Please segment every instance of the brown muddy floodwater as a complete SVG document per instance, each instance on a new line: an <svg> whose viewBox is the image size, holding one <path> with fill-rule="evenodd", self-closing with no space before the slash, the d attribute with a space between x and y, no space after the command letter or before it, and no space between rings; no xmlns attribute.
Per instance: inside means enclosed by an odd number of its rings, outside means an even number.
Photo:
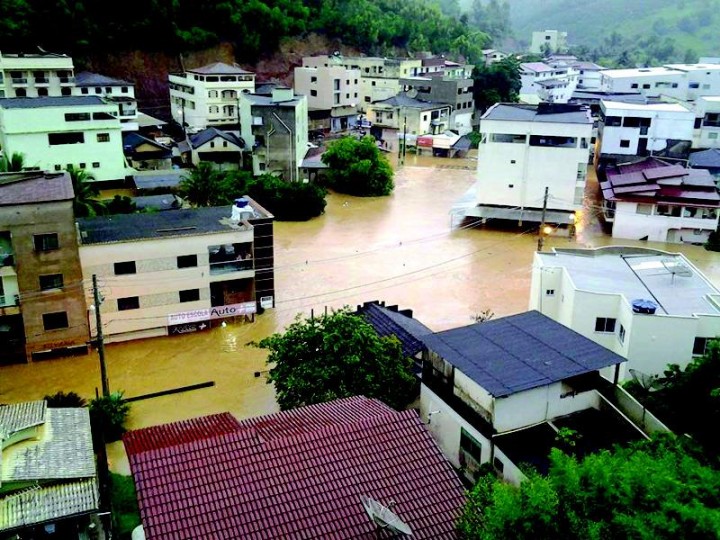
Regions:
<svg viewBox="0 0 720 540"><path fill-rule="evenodd" d="M277 308L258 316L255 323L237 323L202 333L108 345L106 349L111 390L124 390L127 397L213 380L216 386L191 392L134 402L128 427L135 428L225 411L241 419L277 411L272 388L253 372L264 370L265 352L247 345L283 328L297 315L379 299L414 310L415 316L435 331L472 323L472 315L489 308L499 317L526 310L530 284L530 267L537 240L533 232L451 226L450 207L474 182L475 160L442 159L408 156L405 166L398 170L394 195L384 198L359 198L330 194L325 215L305 223L275 223ZM0 368L0 403L36 399L60 390L77 392L91 398L100 382L96 354ZM586 209L576 238L548 238L546 249L557 246L594 246L611 244L611 239L602 233L590 207ZM713 280L720 281L720 256L698 247L623 241L614 243L650 246L684 253ZM111 458L122 471L119 447L111 450ZM597 187L591 181L588 192Z"/></svg>

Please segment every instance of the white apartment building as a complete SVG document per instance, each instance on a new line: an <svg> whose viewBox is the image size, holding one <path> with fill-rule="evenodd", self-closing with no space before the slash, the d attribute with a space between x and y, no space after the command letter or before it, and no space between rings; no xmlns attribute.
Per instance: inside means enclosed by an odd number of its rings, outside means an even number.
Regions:
<svg viewBox="0 0 720 540"><path fill-rule="evenodd" d="M499 50L491 49L484 49L482 52L483 57L485 66L487 67L495 63L499 62L503 60L510 55Z"/></svg>
<svg viewBox="0 0 720 540"><path fill-rule="evenodd" d="M72 58L64 54L44 53L22 54L4 54L0 52L0 98L9 97L70 96L74 85L74 68Z"/></svg>
<svg viewBox="0 0 720 540"><path fill-rule="evenodd" d="M243 207L236 212L229 207L219 207L172 210L149 214L135 214L79 219L78 226L80 259L84 277L89 280L95 274L103 295L101 309L106 340L110 342L200 331L227 317L254 316L259 308L274 307L272 216L250 199L242 198ZM90 317L93 326L96 318ZM94 303L89 295L89 305Z"/></svg>
<svg viewBox="0 0 720 540"><path fill-rule="evenodd" d="M695 126L692 148L699 149L720 148L720 96L707 96L698 98L694 105L695 115Z"/></svg>
<svg viewBox="0 0 720 540"><path fill-rule="evenodd" d="M122 132L139 130L138 121L138 114L134 83L89 72L80 72L75 77L75 86L72 90L72 94L77 96L88 95L99 96L112 103L117 103Z"/></svg>
<svg viewBox="0 0 720 540"><path fill-rule="evenodd" d="M593 249L554 249L550 252L539 252L534 255L529 309L535 309L627 359L619 375L620 381L631 378L628 368L649 375L661 375L670 363L679 364L682 369L696 356L704 353L708 342L720 335L720 291L681 254L639 247L609 246ZM605 375L612 379L615 374L607 371Z"/></svg>
<svg viewBox="0 0 720 540"><path fill-rule="evenodd" d="M253 171L256 176L267 173L280 175L290 182L300 180L300 167L308 149L308 104L306 96L296 96L291 88L275 87L270 95L242 94L240 98L241 136L247 147L252 148Z"/></svg>
<svg viewBox="0 0 720 540"><path fill-rule="evenodd" d="M612 236L616 238L665 242L702 244L707 241L710 234L718 228L718 217L720 213L720 198L714 177L706 169L691 169L650 157L634 163L608 165L601 172L604 178L600 185L603 197L603 214L606 221L612 225Z"/></svg>
<svg viewBox="0 0 720 540"><path fill-rule="evenodd" d="M237 130L239 121L239 95L253 93L255 89L255 74L242 69L238 66L217 62L204 66L187 70L183 73L176 73L168 75L172 118L178 123L186 126L189 132L197 132L209 127L214 127Z"/></svg>
<svg viewBox="0 0 720 540"><path fill-rule="evenodd" d="M534 31L532 34L532 39L530 47L530 52L536 54L542 54L547 51L552 53L563 52L567 49L567 32L563 32L556 30L546 30L544 31Z"/></svg>
<svg viewBox="0 0 720 540"><path fill-rule="evenodd" d="M344 131L353 127L357 124L357 105L359 101L360 71L356 69L348 69L341 65L331 65L314 67L297 67L294 71L294 87L296 94L306 96L311 123L311 129L326 129L332 132Z"/></svg>
<svg viewBox="0 0 720 540"><path fill-rule="evenodd" d="M572 62L572 66L578 74L577 79L577 89L586 90L600 90L602 87L602 72L605 68L592 62L576 61Z"/></svg>
<svg viewBox="0 0 720 540"><path fill-rule="evenodd" d="M408 135L408 139L425 134L440 134L450 128L451 115L452 107L446 104L422 101L409 97L403 93L391 98L368 105L367 118L374 126L393 131L393 135L400 136L404 132Z"/></svg>
<svg viewBox="0 0 720 540"><path fill-rule="evenodd" d="M613 92L623 92L640 91L647 97L664 97L684 101L693 101L703 96L715 96L720 95L720 64L668 64L660 67L608 70L601 71L602 90Z"/></svg>
<svg viewBox="0 0 720 540"><path fill-rule="evenodd" d="M602 100L600 104L600 119L598 129L599 153L604 156L643 156L667 150L669 146L680 141L692 141L694 133L695 113L676 103L652 103L646 104L608 101Z"/></svg>
<svg viewBox="0 0 720 540"><path fill-rule="evenodd" d="M521 88L519 97L521 102L529 104L536 104L540 102L559 103L567 103L578 85L578 70L573 66L563 62L552 65L542 62L532 62L520 64Z"/></svg>
<svg viewBox="0 0 720 540"><path fill-rule="evenodd" d="M588 110L581 106L542 103L536 106L517 104L496 104L483 115L480 122L481 141L478 151L477 181L472 190L472 207L465 207L465 215L487 219L493 218L540 222L545 190L549 192L546 217L548 223L574 224L574 212L582 202L584 194L592 126L592 120Z"/></svg>
<svg viewBox="0 0 720 540"><path fill-rule="evenodd" d="M0 99L0 147L9 155L15 152L25 155L25 166L50 171L61 171L71 165L87 170L97 182L124 179L129 172L123 152L121 125L118 116L117 104L109 103L96 96L70 96L66 97L15 98Z"/></svg>

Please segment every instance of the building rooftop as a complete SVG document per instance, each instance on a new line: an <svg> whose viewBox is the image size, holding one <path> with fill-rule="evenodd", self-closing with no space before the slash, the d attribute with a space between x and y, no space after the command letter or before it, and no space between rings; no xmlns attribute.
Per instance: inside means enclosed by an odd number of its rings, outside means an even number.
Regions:
<svg viewBox="0 0 720 540"><path fill-rule="evenodd" d="M36 97L14 98L0 98L0 108L7 109L27 109L57 107L76 107L89 106L108 105L100 96L58 96L56 97Z"/></svg>
<svg viewBox="0 0 720 540"><path fill-rule="evenodd" d="M625 111L629 110L634 111L646 111L650 113L665 112L675 112L695 114L679 103L633 103L613 101L602 99L602 107L607 111L621 110Z"/></svg>
<svg viewBox="0 0 720 540"><path fill-rule="evenodd" d="M252 74L252 72L242 69L236 64L232 65L220 62L208 64L197 68L187 69L187 72L206 75L217 75Z"/></svg>
<svg viewBox="0 0 720 540"><path fill-rule="evenodd" d="M665 65L665 67L676 70L685 72L696 71L716 71L720 70L720 65L716 64L706 63L697 63L693 64L669 64Z"/></svg>
<svg viewBox="0 0 720 540"><path fill-rule="evenodd" d="M151 195L135 197L132 198L132 202L136 205L136 208L140 211L147 209L151 209L159 211L175 210L181 208L183 201L179 196L172 194L162 194L158 195Z"/></svg>
<svg viewBox="0 0 720 540"><path fill-rule="evenodd" d="M228 142L241 148L245 146L244 141L235 135L229 132L223 131L213 127L209 127L190 137L190 143L193 148L197 148L216 138L220 138Z"/></svg>
<svg viewBox="0 0 720 540"><path fill-rule="evenodd" d="M386 105L394 107L399 107L419 109L423 110L440 107L447 107L447 104L437 103L429 101L425 101L409 97L407 94L402 93L387 99L374 102L371 106L380 105Z"/></svg>
<svg viewBox="0 0 720 540"><path fill-rule="evenodd" d="M607 69L602 71L602 75L613 78L639 77L665 75L680 75L683 73L671 67L661 67L634 68L624 69Z"/></svg>
<svg viewBox="0 0 720 540"><path fill-rule="evenodd" d="M531 311L520 314L453 329L422 337L422 341L430 351L436 353L495 397L505 397L516 393L550 384L624 362L623 358L537 311Z"/></svg>
<svg viewBox="0 0 720 540"><path fill-rule="evenodd" d="M135 188L141 190L162 189L173 188L178 186L183 176L187 174L187 170L176 169L170 170L159 170L139 171L132 177Z"/></svg>
<svg viewBox="0 0 720 540"><path fill-rule="evenodd" d="M554 71L554 68L542 62L530 62L526 63L521 63L520 66L522 70L531 71L537 73L545 72Z"/></svg>
<svg viewBox="0 0 720 540"><path fill-rule="evenodd" d="M43 399L38 401L26 402L10 405L0 406L0 440L8 438L14 434L25 429L43 424L45 422L46 408L46 403Z"/></svg>
<svg viewBox="0 0 720 540"><path fill-rule="evenodd" d="M537 105L529 105L513 103L499 103L494 105L482 116L482 120L516 121L521 122L543 122L558 123L591 124L593 121L587 108L581 105L559 104L542 103Z"/></svg>
<svg viewBox="0 0 720 540"><path fill-rule="evenodd" d="M599 184L605 201L617 201L638 202L652 204L683 205L687 207L720 207L720 195L717 190L715 178L705 169L688 169L677 164L672 164L653 157L649 157L636 162L608 166L604 172L606 179Z"/></svg>
<svg viewBox="0 0 720 540"><path fill-rule="evenodd" d="M601 100L616 102L645 104L648 103L648 99L641 93L637 91L631 92L608 92L597 90L580 89L575 90L572 95L571 100L577 100L579 101L586 100L600 103Z"/></svg>
<svg viewBox="0 0 720 540"><path fill-rule="evenodd" d="M387 307L376 302L368 302L358 307L358 312L375 330L379 336L394 336L400 341L404 357L412 358L424 349L424 345L420 338L434 332L412 316L412 311L408 314L398 311L397 306Z"/></svg>
<svg viewBox="0 0 720 540"><path fill-rule="evenodd" d="M539 259L543 267L563 267L577 289L604 294L620 294L629 303L637 299L651 300L658 305L657 313L678 316L691 316L695 314L705 314L720 315L720 309L717 303L720 291L681 254L646 248L636 248L621 246L609 246L592 249L566 249L554 248L552 252L538 253Z"/></svg>
<svg viewBox="0 0 720 540"><path fill-rule="evenodd" d="M720 149L714 148L692 153L689 157L689 164L691 167L706 168L720 168Z"/></svg>
<svg viewBox="0 0 720 540"><path fill-rule="evenodd" d="M0 173L0 206L5 206L63 201L74 199L74 193L70 177L66 172L52 173L37 171L26 171L22 172Z"/></svg>
<svg viewBox="0 0 720 540"><path fill-rule="evenodd" d="M365 539L376 538L376 526L365 512L360 497L365 495L385 504L395 500L394 512L412 529L413 538L428 539L455 538L455 523L464 502L463 486L415 411L398 412L375 400L353 397L234 423L225 415L196 420L195 427L183 423L149 428L125 434L124 440L135 482L146 539L199 537L259 539L274 538L326 538Z"/></svg>
<svg viewBox="0 0 720 540"><path fill-rule="evenodd" d="M82 72L75 75L75 84L79 87L102 86L133 86L133 83L120 79L110 77L90 72Z"/></svg>
<svg viewBox="0 0 720 540"><path fill-rule="evenodd" d="M295 95L292 99L278 101L273 99L272 95L243 94L241 98L249 100L252 106L271 107L296 107L302 100L304 96ZM275 86L271 91L282 87Z"/></svg>
<svg viewBox="0 0 720 540"><path fill-rule="evenodd" d="M232 232L248 229L243 223L235 223L230 220L231 206L181 209L170 212L126 214L77 219L80 236L81 245L88 245L135 241ZM255 213L255 218L272 217L252 200L250 205Z"/></svg>

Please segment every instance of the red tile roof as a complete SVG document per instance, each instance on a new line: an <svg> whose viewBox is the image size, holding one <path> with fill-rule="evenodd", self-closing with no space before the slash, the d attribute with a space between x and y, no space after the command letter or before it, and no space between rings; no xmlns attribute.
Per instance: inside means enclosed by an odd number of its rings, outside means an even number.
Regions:
<svg viewBox="0 0 720 540"><path fill-rule="evenodd" d="M412 528L414 538L438 539L455 537L455 522L464 502L463 485L414 411L397 412L377 401L358 396L239 422L236 429L206 437L206 427L230 428L225 415L145 429L127 434L124 439L137 489L144 530L148 540L171 538L237 538L250 539L300 538L371 539L392 537L386 530L378 536L361 503L360 496L369 496L384 504L395 501L394 512ZM194 432L200 437L190 441Z"/></svg>

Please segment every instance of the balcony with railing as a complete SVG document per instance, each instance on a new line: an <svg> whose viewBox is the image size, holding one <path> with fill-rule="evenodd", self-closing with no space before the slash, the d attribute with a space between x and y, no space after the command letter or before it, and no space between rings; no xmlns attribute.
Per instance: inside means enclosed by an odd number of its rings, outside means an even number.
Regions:
<svg viewBox="0 0 720 540"><path fill-rule="evenodd" d="M8 307L19 306L19 294L6 294L4 295L0 295L0 308L4 308Z"/></svg>
<svg viewBox="0 0 720 540"><path fill-rule="evenodd" d="M11 80L12 84L18 86L25 86L29 83L27 77L13 77Z"/></svg>
<svg viewBox="0 0 720 540"><path fill-rule="evenodd" d="M209 247L209 257L210 275L215 275L226 274L235 272L250 271L254 270L254 261L252 251L252 244L248 243L233 244Z"/></svg>
<svg viewBox="0 0 720 540"><path fill-rule="evenodd" d="M50 83L49 78L43 76L41 77L34 77L34 84L37 86L44 86L49 84Z"/></svg>
<svg viewBox="0 0 720 540"><path fill-rule="evenodd" d="M62 76L58 78L61 85L68 84L75 84L75 77L69 76Z"/></svg>

